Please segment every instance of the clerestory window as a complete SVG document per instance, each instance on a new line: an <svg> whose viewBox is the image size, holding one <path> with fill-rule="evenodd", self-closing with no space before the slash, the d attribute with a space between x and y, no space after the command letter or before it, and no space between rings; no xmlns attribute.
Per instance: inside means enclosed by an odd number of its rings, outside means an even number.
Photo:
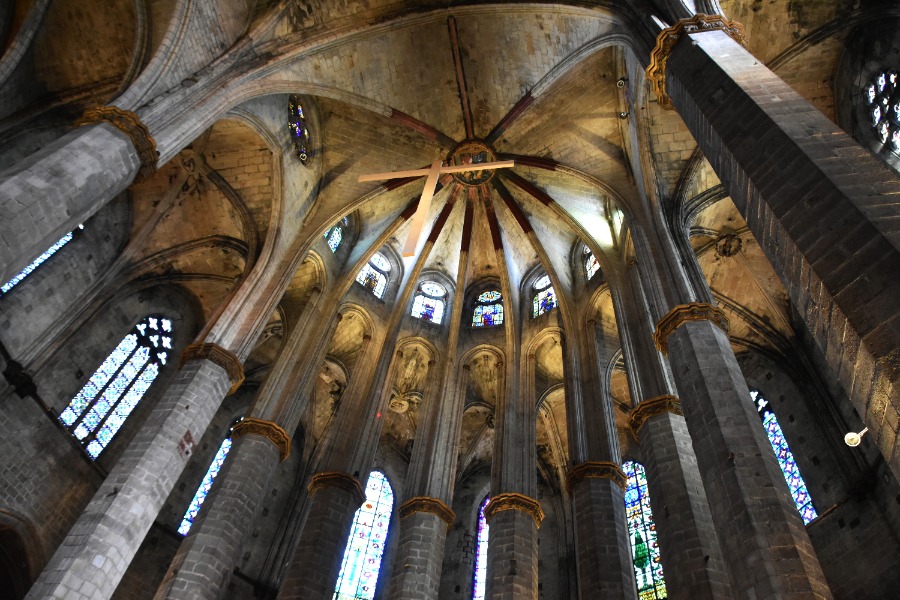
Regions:
<svg viewBox="0 0 900 600"><path fill-rule="evenodd" d="M288 126L295 154L300 161L304 164L308 164L310 156L310 143L311 137L301 102L298 96L290 96L288 104Z"/></svg>
<svg viewBox="0 0 900 600"><path fill-rule="evenodd" d="M424 281L420 285L415 294L411 315L414 317L437 324L441 324L445 308L447 293L446 289L438 283L433 281Z"/></svg>
<svg viewBox="0 0 900 600"><path fill-rule="evenodd" d="M344 231L349 225L349 217L344 217L336 224L324 232L324 238L332 253L336 253L343 239Z"/></svg>
<svg viewBox="0 0 900 600"><path fill-rule="evenodd" d="M535 293L533 297L533 317L537 317L546 313L558 306L557 298L548 275L544 275L536 280L533 285L533 289Z"/></svg>
<svg viewBox="0 0 900 600"><path fill-rule="evenodd" d="M600 265L593 253L586 245L583 250L584 256L584 264L587 280L591 280L600 270Z"/></svg>
<svg viewBox="0 0 900 600"><path fill-rule="evenodd" d="M356 281L373 293L377 298L382 298L385 292L387 281L387 277L391 267L390 263L386 257L377 251L356 277Z"/></svg>
<svg viewBox="0 0 900 600"><path fill-rule="evenodd" d="M490 290L479 294L476 298L476 303L473 312L472 327L488 327L498 325L502 325L504 320L504 311L502 299L502 294L497 290Z"/></svg>
<svg viewBox="0 0 900 600"><path fill-rule="evenodd" d="M900 155L900 72L890 69L882 69L868 82L864 89L863 99L866 105L871 127L875 130L876 135L881 144L888 146L894 152Z"/></svg>

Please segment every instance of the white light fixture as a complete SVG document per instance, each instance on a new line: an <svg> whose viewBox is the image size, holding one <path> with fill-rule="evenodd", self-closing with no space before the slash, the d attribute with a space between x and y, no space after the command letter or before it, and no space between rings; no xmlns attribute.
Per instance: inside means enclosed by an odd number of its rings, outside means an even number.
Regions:
<svg viewBox="0 0 900 600"><path fill-rule="evenodd" d="M847 445L851 447L857 447L861 443L861 439L868 430L868 426L859 432L850 432L845 435L844 440Z"/></svg>

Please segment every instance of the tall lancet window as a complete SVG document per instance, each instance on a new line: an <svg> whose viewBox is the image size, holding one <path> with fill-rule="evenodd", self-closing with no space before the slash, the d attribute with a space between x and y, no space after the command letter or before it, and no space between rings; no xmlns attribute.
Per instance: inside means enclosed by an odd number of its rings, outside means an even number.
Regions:
<svg viewBox="0 0 900 600"><path fill-rule="evenodd" d="M0 297L6 294L15 286L23 280L65 245L72 240L74 236L74 232L69 232L25 267L8 281L0 285ZM79 229L83 229L83 225L79 225Z"/></svg>
<svg viewBox="0 0 900 600"><path fill-rule="evenodd" d="M775 415L771 409L770 404L758 390L750 389L751 398L755 403L770 443L774 451L796 506L805 524L807 524L818 516L806 485L803 479Z"/></svg>
<svg viewBox="0 0 900 600"><path fill-rule="evenodd" d="M393 494L392 489L385 475L377 470L369 474L365 492L365 501L355 514L354 521L343 558L333 600L372 600L375 594L377 581L393 505Z"/></svg>
<svg viewBox="0 0 900 600"><path fill-rule="evenodd" d="M288 121L289 130L292 140L294 150L297 157L303 164L308 164L310 153L309 149L311 137L310 132L307 126L306 119L299 97L295 96L291 96L289 100L288 107L289 116Z"/></svg>
<svg viewBox="0 0 900 600"><path fill-rule="evenodd" d="M377 298L382 298L385 292L387 281L387 275L391 267L390 263L386 257L377 251L356 277L356 281L372 292Z"/></svg>
<svg viewBox="0 0 900 600"><path fill-rule="evenodd" d="M85 447L91 457L96 458L112 439L158 375L161 366L165 365L172 348L172 322L168 319L154 314L145 318L125 337L94 373L58 418Z"/></svg>
<svg viewBox="0 0 900 600"><path fill-rule="evenodd" d="M442 322L444 312L447 293L446 289L441 285L433 281L426 281L421 283L416 293L413 304L411 316L438 324Z"/></svg>
<svg viewBox="0 0 900 600"><path fill-rule="evenodd" d="M486 591L487 561L487 556L489 529L485 516L485 511L489 503L489 497L485 497L479 508L477 529L477 533L473 589L473 600L484 600Z"/></svg>
<svg viewBox="0 0 900 600"><path fill-rule="evenodd" d="M558 306L557 298L548 275L544 275L534 282L533 287L535 294L533 298L533 317L538 317Z"/></svg>
<svg viewBox="0 0 900 600"><path fill-rule="evenodd" d="M625 495L626 516L631 540L633 561L639 600L659 600L667 598L667 594L656 535L656 531L650 504L645 470L641 464L634 461L628 461L621 466L627 477L627 484Z"/></svg>
<svg viewBox="0 0 900 600"><path fill-rule="evenodd" d="M476 304L474 308L472 326L475 327L488 327L503 324L504 316L504 312L501 292L497 290L490 290L479 294L476 299Z"/></svg>
<svg viewBox="0 0 900 600"><path fill-rule="evenodd" d="M349 224L349 217L343 217L340 221L324 233L324 238L333 254L335 253L339 247L343 239L344 234L344 230Z"/></svg>

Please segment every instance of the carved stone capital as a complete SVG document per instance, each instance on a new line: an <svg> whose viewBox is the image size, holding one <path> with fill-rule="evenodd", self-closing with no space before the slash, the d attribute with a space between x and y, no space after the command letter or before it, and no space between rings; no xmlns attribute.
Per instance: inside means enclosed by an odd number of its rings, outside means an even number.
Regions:
<svg viewBox="0 0 900 600"><path fill-rule="evenodd" d="M678 41L689 34L711 31L723 31L741 45L746 46L745 28L741 23L727 19L719 15L706 15L698 12L693 18L680 20L670 27L663 30L658 34L655 47L651 53L650 63L646 70L647 77L651 84L652 90L657 97L659 105L666 109L674 109L666 90L665 75L667 59Z"/></svg>
<svg viewBox="0 0 900 600"><path fill-rule="evenodd" d="M629 412L628 420L629 426L634 437L638 440L638 435L641 428L648 419L655 415L668 412L674 414L683 416L682 408L680 399L673 395L663 395L643 400Z"/></svg>
<svg viewBox="0 0 900 600"><path fill-rule="evenodd" d="M361 483L355 478L345 473L339 472L322 472L313 476L307 488L308 493L311 497L317 490L331 487L338 488L353 494L359 506L361 506L365 500L365 495Z"/></svg>
<svg viewBox="0 0 900 600"><path fill-rule="evenodd" d="M596 478L609 479L615 482L624 492L627 482L627 477L620 467L617 463L602 461L586 461L573 468L569 473L567 479L567 487L570 493L579 482L585 479L592 478Z"/></svg>
<svg viewBox="0 0 900 600"><path fill-rule="evenodd" d="M420 512L424 512L434 514L446 523L448 531L451 527L455 519L455 512L441 500L435 498L424 496L418 496L410 499L399 507L399 512L400 518L404 518L413 514Z"/></svg>
<svg viewBox="0 0 900 600"><path fill-rule="evenodd" d="M503 493L491 498L485 510L485 519L489 522L496 513L507 510L515 510L529 514L534 520L538 529L544 517L543 511L538 501L522 494L514 493Z"/></svg>
<svg viewBox="0 0 900 600"><path fill-rule="evenodd" d="M157 163L159 155L156 149L156 144L147 126L143 124L135 113L115 106L97 106L87 109L81 118L76 122L76 126L81 126L106 122L126 134L132 142L139 157L141 164L138 179L142 179L153 175L157 170Z"/></svg>
<svg viewBox="0 0 900 600"><path fill-rule="evenodd" d="M704 303L689 303L676 306L658 322L654 335L654 340L658 349L663 353L667 353L667 339L681 325L690 321L710 321L727 333L729 326L727 317L720 308Z"/></svg>
<svg viewBox="0 0 900 600"><path fill-rule="evenodd" d="M195 359L206 359L223 368L226 372L231 382L231 387L228 393L231 394L235 392L244 381L244 374L241 362L237 356L218 345L213 343L195 343L190 345L182 352L180 367L183 367L187 361Z"/></svg>
<svg viewBox="0 0 900 600"><path fill-rule="evenodd" d="M243 419L235 425L232 431L232 438L237 438L244 435L251 434L258 435L267 438L279 451L281 461L287 459L290 454L291 446L291 442L290 437L285 430L273 422L254 418L248 417Z"/></svg>

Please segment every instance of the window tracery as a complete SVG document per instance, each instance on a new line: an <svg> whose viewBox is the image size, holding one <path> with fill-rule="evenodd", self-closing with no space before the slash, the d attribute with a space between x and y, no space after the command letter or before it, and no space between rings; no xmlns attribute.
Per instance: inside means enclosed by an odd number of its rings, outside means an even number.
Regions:
<svg viewBox="0 0 900 600"><path fill-rule="evenodd" d="M480 293L476 298L476 304L473 311L472 327L489 327L503 324L504 320L504 310L501 291L496 290L491 290Z"/></svg>
<svg viewBox="0 0 900 600"><path fill-rule="evenodd" d="M391 265L387 258L379 252L376 252L356 277L356 281L372 292L377 298L383 298L387 282L387 274L390 270Z"/></svg>
<svg viewBox="0 0 900 600"><path fill-rule="evenodd" d="M369 476L366 486L364 504L356 511L353 524L343 558L333 600L373 600L393 506L393 491L385 475L378 471L372 471Z"/></svg>
<svg viewBox="0 0 900 600"><path fill-rule="evenodd" d="M657 542L655 525L650 504L645 470L639 462L627 461L621 466L627 477L627 484L625 494L626 517L630 534L633 563L639 600L661 600L668 597L663 576L659 547Z"/></svg>
<svg viewBox="0 0 900 600"><path fill-rule="evenodd" d="M291 96L289 99L289 114L288 123L289 129L293 142L294 153L303 164L308 164L310 155L309 148L311 136L309 131L301 102L298 96Z"/></svg>
<svg viewBox="0 0 900 600"><path fill-rule="evenodd" d="M487 553L489 538L489 528L485 516L485 511L490 501L490 497L485 497L479 508L477 529L475 559L475 563L473 579L473 600L484 600L486 592Z"/></svg>
<svg viewBox="0 0 900 600"><path fill-rule="evenodd" d="M156 378L161 367L165 365L172 347L172 321L156 314L145 318L126 336L105 360L59 416L60 420L84 446L90 457L96 459L121 427Z"/></svg>
<svg viewBox="0 0 900 600"><path fill-rule="evenodd" d="M411 316L437 324L441 324L444 312L447 293L446 289L441 285L433 281L426 281L421 283L415 295L412 310Z"/></svg>
<svg viewBox="0 0 900 600"><path fill-rule="evenodd" d="M548 275L544 275L536 280L533 285L533 289L536 293L533 297L533 317L538 317L558 306L557 298Z"/></svg>
<svg viewBox="0 0 900 600"><path fill-rule="evenodd" d="M875 131L877 137L881 144L889 145L893 152L900 154L900 74L896 70L882 69L865 85L863 97L866 104L871 126Z"/></svg>
<svg viewBox="0 0 900 600"><path fill-rule="evenodd" d="M15 286L23 280L65 245L72 240L74 236L74 232L68 232L58 241L40 255L7 282L0 286L0 297L6 294ZM79 229L83 229L83 225L79 225Z"/></svg>
<svg viewBox="0 0 900 600"><path fill-rule="evenodd" d="M763 396L759 390L750 389L751 398L755 404L768 438L789 488L792 497L804 523L807 524L818 516L812 502L811 496L805 483L775 415L771 409L769 401Z"/></svg>

